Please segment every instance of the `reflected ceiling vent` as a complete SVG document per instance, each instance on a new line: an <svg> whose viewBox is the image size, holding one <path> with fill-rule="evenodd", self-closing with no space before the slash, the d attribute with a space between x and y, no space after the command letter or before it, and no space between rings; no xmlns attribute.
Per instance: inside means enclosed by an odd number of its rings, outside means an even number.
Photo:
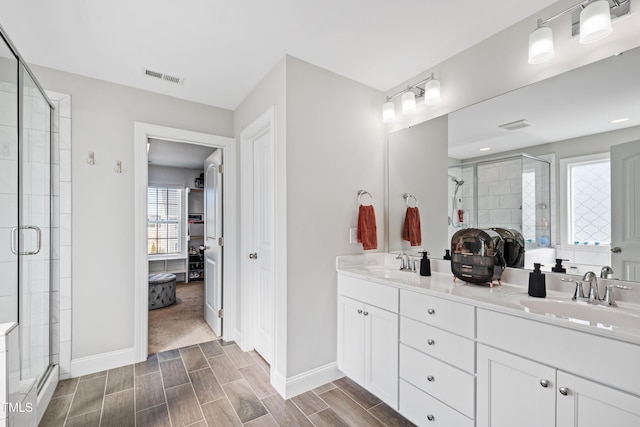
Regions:
<svg viewBox="0 0 640 427"><path fill-rule="evenodd" d="M145 76L170 82L175 84L182 85L184 81L184 77L175 76L145 68L143 68L143 73Z"/></svg>
<svg viewBox="0 0 640 427"><path fill-rule="evenodd" d="M531 126L531 123L526 120L522 119L516 121L499 125L500 128L511 131Z"/></svg>

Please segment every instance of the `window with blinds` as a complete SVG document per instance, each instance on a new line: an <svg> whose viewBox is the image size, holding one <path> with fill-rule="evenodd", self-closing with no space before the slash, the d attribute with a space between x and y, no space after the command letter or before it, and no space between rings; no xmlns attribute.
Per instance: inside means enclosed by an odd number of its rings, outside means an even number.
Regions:
<svg viewBox="0 0 640 427"><path fill-rule="evenodd" d="M182 202L182 189L176 187L150 186L148 189L147 204L148 210L148 255L161 255L180 254L182 250L181 244Z"/></svg>

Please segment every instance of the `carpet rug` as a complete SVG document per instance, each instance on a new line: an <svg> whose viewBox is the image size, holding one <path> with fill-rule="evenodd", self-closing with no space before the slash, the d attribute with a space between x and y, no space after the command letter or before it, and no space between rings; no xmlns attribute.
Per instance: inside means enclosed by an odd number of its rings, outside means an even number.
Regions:
<svg viewBox="0 0 640 427"><path fill-rule="evenodd" d="M188 283L177 283L176 288L176 303L170 306L149 311L148 324L148 353L152 354L214 340L218 338L204 320L204 282L197 281Z"/></svg>

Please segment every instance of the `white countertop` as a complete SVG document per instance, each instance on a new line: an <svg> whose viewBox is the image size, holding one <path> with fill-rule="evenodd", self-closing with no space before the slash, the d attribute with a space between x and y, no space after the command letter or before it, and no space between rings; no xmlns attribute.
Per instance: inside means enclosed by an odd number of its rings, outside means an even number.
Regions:
<svg viewBox="0 0 640 427"><path fill-rule="evenodd" d="M431 295L487 309L568 328L583 332L599 335L640 345L640 305L634 303L618 301L619 307L594 306L572 301L573 285L564 283L558 285L557 277L548 277L547 299L528 297L527 286L529 270L503 275L503 279L518 280L517 284L506 282L495 286L470 284L454 278L450 269L450 261L431 260L432 275L424 277L414 272L399 271L400 261L392 254L377 253L373 254L340 256L336 260L336 269L338 273ZM554 305L566 313L554 313L554 308L538 307L548 303ZM562 287L563 291L553 290L558 286ZM580 315L587 312L588 316Z"/></svg>

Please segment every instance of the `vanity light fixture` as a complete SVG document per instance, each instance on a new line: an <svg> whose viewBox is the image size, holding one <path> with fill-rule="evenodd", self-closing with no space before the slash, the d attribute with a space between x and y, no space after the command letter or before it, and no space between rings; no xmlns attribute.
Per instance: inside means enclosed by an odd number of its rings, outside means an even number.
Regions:
<svg viewBox="0 0 640 427"><path fill-rule="evenodd" d="M581 44L585 44L597 41L607 36L612 32L611 15L608 0L599 0L590 4L580 12L580 34L579 41Z"/></svg>
<svg viewBox="0 0 640 427"><path fill-rule="evenodd" d="M416 111L416 98L415 94L412 90L408 90L403 94L401 99L402 103L402 113L407 114L412 113Z"/></svg>
<svg viewBox="0 0 640 427"><path fill-rule="evenodd" d="M416 101L417 98L424 97L424 103L427 105L434 105L441 101L440 82L435 77L432 72L429 77L413 85L407 86L407 88L391 96L387 97L386 101L383 105L382 110L383 122L388 123L394 121L396 116L393 99L401 95L402 114L409 114L416 111L417 106ZM424 88L419 86L424 84Z"/></svg>
<svg viewBox="0 0 640 427"><path fill-rule="evenodd" d="M631 0L611 0L611 5L609 0L583 0L583 1L547 19L538 19L537 28L529 35L528 63L537 64L550 60L554 55L553 30L547 25L552 21L568 13L581 9L579 15L579 22L574 22L572 26L572 35L579 35L579 43L585 44L597 41L609 35L612 31L611 20L629 13Z"/></svg>

